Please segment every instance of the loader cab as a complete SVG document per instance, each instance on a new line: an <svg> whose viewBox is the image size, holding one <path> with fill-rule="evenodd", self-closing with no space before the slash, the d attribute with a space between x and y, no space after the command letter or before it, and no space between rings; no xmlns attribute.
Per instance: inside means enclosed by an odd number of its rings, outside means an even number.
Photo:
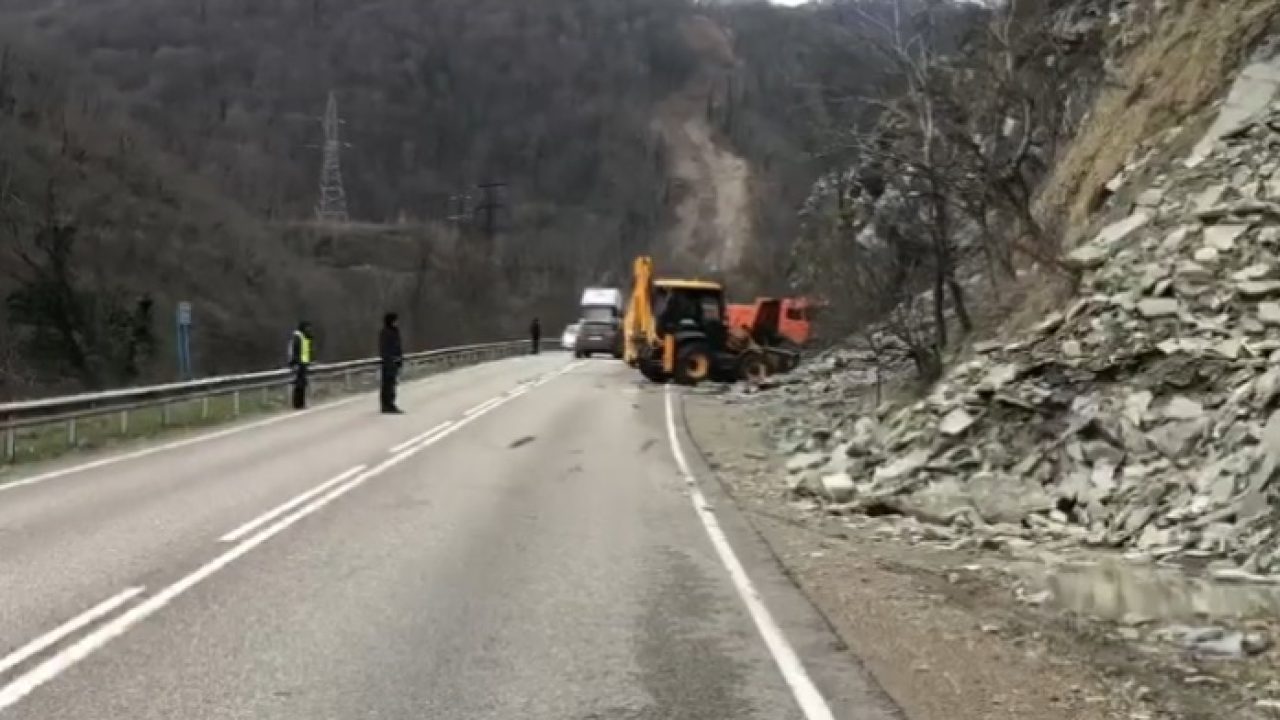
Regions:
<svg viewBox="0 0 1280 720"><path fill-rule="evenodd" d="M718 283L696 280L658 280L653 283L652 294L656 335L660 342L640 364L641 371L652 380L672 379L682 384L696 384L704 380L731 377L737 373L738 357L727 350L729 342L723 287Z"/></svg>
<svg viewBox="0 0 1280 720"><path fill-rule="evenodd" d="M726 320L723 288L715 283L700 281L674 280L660 280L654 283L654 302L657 330L661 335L678 333L682 331L700 331L715 339L723 339Z"/></svg>

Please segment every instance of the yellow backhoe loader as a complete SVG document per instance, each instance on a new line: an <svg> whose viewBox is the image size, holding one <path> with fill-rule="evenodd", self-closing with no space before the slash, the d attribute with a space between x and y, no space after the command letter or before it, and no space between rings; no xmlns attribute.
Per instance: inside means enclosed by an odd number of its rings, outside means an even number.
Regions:
<svg viewBox="0 0 1280 720"><path fill-rule="evenodd" d="M692 279L653 279L653 260L646 256L636 257L633 266L633 287L624 318L624 359L651 381L694 385L705 380L728 382L740 379L759 381L768 375L771 364L769 354L787 351L761 347L741 328L730 328L726 323L723 285L717 282Z"/></svg>

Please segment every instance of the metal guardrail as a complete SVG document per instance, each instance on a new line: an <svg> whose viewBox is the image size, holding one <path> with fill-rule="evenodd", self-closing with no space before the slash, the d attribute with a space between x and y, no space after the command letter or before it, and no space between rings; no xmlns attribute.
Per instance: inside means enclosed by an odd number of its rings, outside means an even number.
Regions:
<svg viewBox="0 0 1280 720"><path fill-rule="evenodd" d="M171 409L181 404L199 402L200 420L210 419L210 401L215 398L230 398L229 417L241 415L245 393L259 392L266 407L273 390L292 387L293 370L284 368L253 373L206 378L187 382L148 386L0 404L0 430L5 436L0 461L12 463L17 457L20 434L33 428L65 424L67 446L76 448L81 421L116 415L119 435L129 434L131 415L139 410L160 408L160 427L171 425ZM407 379L420 374L529 353L530 340L519 340L439 349L405 355L402 371ZM348 393L364 387L368 376L376 375L381 365L378 358L312 365L308 376L312 393L321 394L325 383L335 383ZM558 343L543 341L543 349L558 347Z"/></svg>

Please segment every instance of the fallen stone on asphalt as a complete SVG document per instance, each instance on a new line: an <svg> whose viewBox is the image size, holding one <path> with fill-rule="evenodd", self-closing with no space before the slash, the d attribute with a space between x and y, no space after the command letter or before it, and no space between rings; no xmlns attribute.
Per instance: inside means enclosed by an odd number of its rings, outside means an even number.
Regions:
<svg viewBox="0 0 1280 720"><path fill-rule="evenodd" d="M1257 304L1257 319L1267 326L1280 326L1280 303L1272 302L1265 302Z"/></svg>
<svg viewBox="0 0 1280 720"><path fill-rule="evenodd" d="M1087 245L1079 248L1068 255L1065 259L1069 266L1078 269L1093 269L1099 267L1106 261L1110 254L1108 249L1094 245Z"/></svg>
<svg viewBox="0 0 1280 720"><path fill-rule="evenodd" d="M1170 400L1163 410L1164 417L1177 420L1193 420L1198 419L1203 416L1204 410L1201 404L1183 396L1176 396Z"/></svg>
<svg viewBox="0 0 1280 720"><path fill-rule="evenodd" d="M808 452L794 456L787 461L787 469L789 473L794 474L799 473L819 467L827 462L827 456L821 453L813 452Z"/></svg>
<svg viewBox="0 0 1280 720"><path fill-rule="evenodd" d="M1280 280L1247 280L1236 283L1236 288L1239 294L1246 299L1256 299L1275 295L1280 292Z"/></svg>
<svg viewBox="0 0 1280 720"><path fill-rule="evenodd" d="M962 434L977 421L977 420L962 408L954 408L940 423L938 429L943 435L950 436L957 436Z"/></svg>
<svg viewBox="0 0 1280 720"><path fill-rule="evenodd" d="M1207 265L1213 265L1217 263L1219 259L1219 251L1212 247L1201 247L1194 252L1193 257L1196 263Z"/></svg>
<svg viewBox="0 0 1280 720"><path fill-rule="evenodd" d="M1242 342L1236 338L1232 338L1220 342L1213 346L1214 352L1224 358L1231 360L1237 359L1240 355L1242 347Z"/></svg>
<svg viewBox="0 0 1280 720"><path fill-rule="evenodd" d="M876 481L889 482L901 480L909 477L929 460L929 454L927 450L919 449L895 460L891 463L877 469L874 477Z"/></svg>
<svg viewBox="0 0 1280 720"><path fill-rule="evenodd" d="M1164 197L1164 193L1163 189L1153 188L1144 191L1137 196L1135 204L1141 207L1148 208L1158 208Z"/></svg>
<svg viewBox="0 0 1280 720"><path fill-rule="evenodd" d="M1234 249L1237 241L1244 233L1248 229L1248 225L1223 225L1205 228L1204 235L1206 246L1211 247L1220 252L1228 252Z"/></svg>
<svg viewBox="0 0 1280 720"><path fill-rule="evenodd" d="M1232 279L1239 281L1258 280L1266 278L1273 274L1273 267L1268 263L1258 263L1249 266L1233 274Z"/></svg>
<svg viewBox="0 0 1280 720"><path fill-rule="evenodd" d="M1218 184L1204 190L1192 198L1192 206L1194 211L1203 211L1213 207L1219 204L1227 188L1225 184Z"/></svg>
<svg viewBox="0 0 1280 720"><path fill-rule="evenodd" d="M1146 225L1152 217L1151 213L1146 211L1140 211L1122 220L1116 222L1103 229L1091 243L1096 246L1111 248L1122 243L1136 231Z"/></svg>
<svg viewBox="0 0 1280 720"><path fill-rule="evenodd" d="M880 433L878 425L874 419L864 416L858 418L854 421L846 451L850 455L865 455L870 453L878 446L880 441L879 437Z"/></svg>
<svg viewBox="0 0 1280 720"><path fill-rule="evenodd" d="M1144 317L1150 319L1173 316L1177 315L1180 306L1178 300L1171 298L1150 298L1139 301L1137 308L1140 314Z"/></svg>
<svg viewBox="0 0 1280 720"><path fill-rule="evenodd" d="M1194 654L1213 657L1236 658L1257 655L1267 651L1272 645L1272 641L1266 636L1260 633L1246 632L1215 627L1204 627L1200 628L1175 626L1164 631L1170 638L1181 644Z"/></svg>
<svg viewBox="0 0 1280 720"><path fill-rule="evenodd" d="M846 503L853 499L856 492L856 486L848 473L837 473L823 476L821 481L824 495L829 501L836 503Z"/></svg>

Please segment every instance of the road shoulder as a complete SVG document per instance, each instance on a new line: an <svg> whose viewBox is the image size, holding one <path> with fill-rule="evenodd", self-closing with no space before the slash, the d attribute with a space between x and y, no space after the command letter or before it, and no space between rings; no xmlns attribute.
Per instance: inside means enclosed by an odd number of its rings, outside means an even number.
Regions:
<svg viewBox="0 0 1280 720"><path fill-rule="evenodd" d="M730 488L721 481L696 438L691 433L692 427L685 415L687 404L678 396L675 403L675 441L680 443L690 470L725 535L768 611L803 664L805 670L835 717L863 720L891 720L905 717L857 656L849 653L837 630L803 592L803 587L792 581L790 568L783 564L767 537L758 530L728 492Z"/></svg>
<svg viewBox="0 0 1280 720"><path fill-rule="evenodd" d="M966 561L963 557L904 542L876 530L874 522L857 529L839 522L821 523L791 505L775 479L779 470L764 435L763 422L743 406L729 406L710 395L695 394L684 397L683 412L690 454L700 454L706 478L717 478L717 512L736 518L735 547L750 548L756 563L776 561L875 681L911 720L1093 720L1161 717L1143 702L1152 691L1137 679L1110 674L1127 660L1122 649L1083 641L1008 599L1006 590L954 571Z"/></svg>

